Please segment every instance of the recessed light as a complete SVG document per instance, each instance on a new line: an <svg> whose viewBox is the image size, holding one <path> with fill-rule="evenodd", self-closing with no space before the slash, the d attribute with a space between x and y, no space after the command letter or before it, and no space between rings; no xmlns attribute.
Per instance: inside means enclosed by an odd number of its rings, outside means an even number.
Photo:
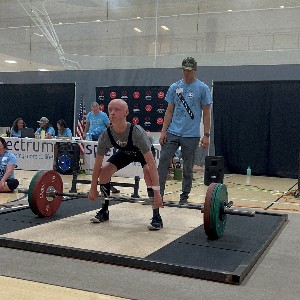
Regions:
<svg viewBox="0 0 300 300"><path fill-rule="evenodd" d="M6 63L12 64L16 64L17 62L13 60L5 60Z"/></svg>
<svg viewBox="0 0 300 300"><path fill-rule="evenodd" d="M142 32L139 28L135 27L134 29L135 31L140 33L141 32Z"/></svg>
<svg viewBox="0 0 300 300"><path fill-rule="evenodd" d="M160 27L164 30L169 31L169 28L167 26L163 25Z"/></svg>
<svg viewBox="0 0 300 300"><path fill-rule="evenodd" d="M280 8L284 8L286 6L280 6Z"/></svg>
<svg viewBox="0 0 300 300"><path fill-rule="evenodd" d="M231 8L230 10L229 8L228 12L232 12Z"/></svg>
<svg viewBox="0 0 300 300"><path fill-rule="evenodd" d="M101 20L99 19L97 20L95 21L97 22L101 22Z"/></svg>
<svg viewBox="0 0 300 300"><path fill-rule="evenodd" d="M47 69L38 69L38 71L50 71Z"/></svg>

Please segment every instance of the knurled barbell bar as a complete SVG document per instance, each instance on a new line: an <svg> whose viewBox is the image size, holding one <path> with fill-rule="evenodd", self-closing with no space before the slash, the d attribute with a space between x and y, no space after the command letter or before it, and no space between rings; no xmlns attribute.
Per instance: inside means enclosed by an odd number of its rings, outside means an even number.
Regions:
<svg viewBox="0 0 300 300"><path fill-rule="evenodd" d="M194 209L200 210L203 214L205 232L209 239L217 239L223 236L226 224L227 216L228 214L252 217L255 216L255 211L232 208L233 203L232 201L228 202L228 195L226 185L219 183L211 183L207 190L204 204L195 203L179 204L178 202L168 201L164 202L164 207L170 207ZM21 190L19 191L28 194L28 198L29 206L33 213L41 217L49 217L54 215L60 206L64 196L76 198L87 198L89 194L63 193L63 182L61 176L56 171L40 171L35 174L30 183L28 190ZM153 204L153 201L148 198L119 197L111 196L104 199L123 202L136 203L147 205Z"/></svg>

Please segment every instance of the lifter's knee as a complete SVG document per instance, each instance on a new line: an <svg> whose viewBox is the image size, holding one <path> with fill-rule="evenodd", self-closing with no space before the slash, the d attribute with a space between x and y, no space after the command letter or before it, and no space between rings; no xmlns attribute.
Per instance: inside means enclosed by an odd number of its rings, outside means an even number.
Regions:
<svg viewBox="0 0 300 300"><path fill-rule="evenodd" d="M117 170L116 166L110 163L109 163L102 167L102 168L99 175L100 179L100 184L104 184L110 182L112 175L117 172Z"/></svg>

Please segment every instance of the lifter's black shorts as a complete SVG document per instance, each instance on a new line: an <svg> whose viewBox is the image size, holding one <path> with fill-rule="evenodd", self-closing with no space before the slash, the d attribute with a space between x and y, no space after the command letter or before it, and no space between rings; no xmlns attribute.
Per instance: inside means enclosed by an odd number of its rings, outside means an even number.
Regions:
<svg viewBox="0 0 300 300"><path fill-rule="evenodd" d="M7 184L7 185L10 190L13 191L18 187L19 183L19 181L18 180L13 178L10 178L6 180Z"/></svg>
<svg viewBox="0 0 300 300"><path fill-rule="evenodd" d="M118 150L117 152L110 157L107 161L110 163L111 163L116 166L117 170L119 170L125 167L131 163L134 162L139 162L143 168L146 163L146 162L143 155L140 152L138 155L134 156L129 155L122 151L123 150Z"/></svg>

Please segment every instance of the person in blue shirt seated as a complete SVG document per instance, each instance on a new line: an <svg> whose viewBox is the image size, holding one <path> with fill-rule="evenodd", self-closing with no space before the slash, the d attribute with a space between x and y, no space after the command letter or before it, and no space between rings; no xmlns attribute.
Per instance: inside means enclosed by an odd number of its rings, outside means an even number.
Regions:
<svg viewBox="0 0 300 300"><path fill-rule="evenodd" d="M89 140L98 141L98 139L102 132L110 125L110 121L106 113L99 110L99 105L97 102L93 102L91 106L92 111L87 114L86 123L84 133L84 138L88 139Z"/></svg>
<svg viewBox="0 0 300 300"><path fill-rule="evenodd" d="M10 136L12 137L16 137L20 138L21 136L21 129L26 128L26 125L23 119L22 118L18 118L16 119L15 119L10 130Z"/></svg>
<svg viewBox="0 0 300 300"><path fill-rule="evenodd" d="M14 174L14 170L16 166L16 156L8 151L6 142L4 138L0 137L0 193L5 192L11 192L17 188L19 184L19 181L15 178Z"/></svg>
<svg viewBox="0 0 300 300"><path fill-rule="evenodd" d="M41 125L39 126L41 127L36 130L35 134L40 136L40 138L44 138L49 139L55 136L55 131L51 124L50 126L49 119L45 117L43 117L38 121L37 122Z"/></svg>
<svg viewBox="0 0 300 300"><path fill-rule="evenodd" d="M70 129L67 126L66 122L62 119L58 120L60 121L57 121L58 134L57 135L58 138L65 137L72 137L72 133Z"/></svg>

